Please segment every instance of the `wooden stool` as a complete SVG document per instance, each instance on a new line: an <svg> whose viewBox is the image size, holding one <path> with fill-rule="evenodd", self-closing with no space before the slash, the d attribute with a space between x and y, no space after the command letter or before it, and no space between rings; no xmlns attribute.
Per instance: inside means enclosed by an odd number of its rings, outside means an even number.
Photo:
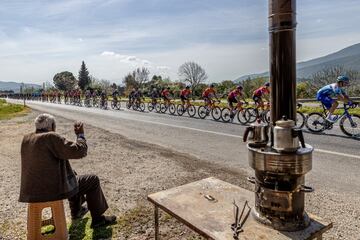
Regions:
<svg viewBox="0 0 360 240"><path fill-rule="evenodd" d="M34 203L29 203L28 206L27 235L27 240L44 240L49 239L64 240L68 240L68 234L67 230L65 214L64 210L63 201L59 199L59 201L48 202ZM43 235L41 231L42 226L53 225L55 228L53 232L54 233ZM51 219L42 220L42 211L46 208L51 208Z"/></svg>

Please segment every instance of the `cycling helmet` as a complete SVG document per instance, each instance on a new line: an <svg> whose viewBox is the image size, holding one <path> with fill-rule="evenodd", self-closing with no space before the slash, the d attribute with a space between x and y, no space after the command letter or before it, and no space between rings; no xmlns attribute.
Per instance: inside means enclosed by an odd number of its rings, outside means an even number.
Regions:
<svg viewBox="0 0 360 240"><path fill-rule="evenodd" d="M167 87L168 90L170 90L170 87Z"/></svg>
<svg viewBox="0 0 360 240"><path fill-rule="evenodd" d="M349 78L347 76L341 75L337 77L337 82L344 82L348 83L349 82Z"/></svg>
<svg viewBox="0 0 360 240"><path fill-rule="evenodd" d="M210 84L210 87L213 88L216 86L214 84Z"/></svg>
<svg viewBox="0 0 360 240"><path fill-rule="evenodd" d="M186 89L190 89L190 86L186 86Z"/></svg>
<svg viewBox="0 0 360 240"><path fill-rule="evenodd" d="M242 90L244 88L240 85L236 87L238 90Z"/></svg>
<svg viewBox="0 0 360 240"><path fill-rule="evenodd" d="M264 86L269 87L270 86L270 82L266 82L264 85Z"/></svg>

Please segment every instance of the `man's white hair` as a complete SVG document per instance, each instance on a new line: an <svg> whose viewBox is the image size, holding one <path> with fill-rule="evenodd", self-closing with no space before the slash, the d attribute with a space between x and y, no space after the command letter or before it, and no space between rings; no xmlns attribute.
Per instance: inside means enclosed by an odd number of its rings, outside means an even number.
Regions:
<svg viewBox="0 0 360 240"><path fill-rule="evenodd" d="M56 124L54 116L53 116L49 114L43 113L45 114L40 114L35 120L36 131L37 130L46 130L51 131L55 129Z"/></svg>

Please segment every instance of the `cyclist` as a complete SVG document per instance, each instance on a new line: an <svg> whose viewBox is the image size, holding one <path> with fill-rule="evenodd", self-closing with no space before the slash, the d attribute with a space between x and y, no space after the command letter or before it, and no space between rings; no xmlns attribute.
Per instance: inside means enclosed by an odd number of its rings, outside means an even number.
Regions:
<svg viewBox="0 0 360 240"><path fill-rule="evenodd" d="M183 89L180 93L180 97L182 104L186 109L189 105L190 107L190 100L189 98L192 93L191 88L190 90L190 86L186 86L185 89Z"/></svg>
<svg viewBox="0 0 360 240"><path fill-rule="evenodd" d="M171 98L170 93L171 95L170 88L171 87L166 87L168 88L163 88L161 94L161 95L163 98L165 105L169 105L170 103Z"/></svg>
<svg viewBox="0 0 360 240"><path fill-rule="evenodd" d="M117 89L115 89L112 94L113 100L113 101L117 106L118 100L119 93Z"/></svg>
<svg viewBox="0 0 360 240"><path fill-rule="evenodd" d="M106 108L104 107L108 107L106 105L107 101L106 103L107 99L107 95L105 91L106 90L103 90L100 95L101 99L101 107Z"/></svg>
<svg viewBox="0 0 360 240"><path fill-rule="evenodd" d="M231 119L233 119L235 114L234 112L234 108L233 103L235 103L239 106L243 105L242 104L241 100L240 102L240 97L246 104L246 101L242 92L243 88L244 87L240 86L241 85L237 86L235 90L230 91L227 98L228 104L229 107L231 111L230 116Z"/></svg>
<svg viewBox="0 0 360 240"><path fill-rule="evenodd" d="M270 83L268 82L267 81L264 85L257 89L253 92L253 96L252 97L257 107L260 107L262 110L264 107L264 103L262 97L264 96L266 100L267 101L269 102L270 87ZM266 94L266 98L265 96Z"/></svg>
<svg viewBox="0 0 360 240"><path fill-rule="evenodd" d="M133 88L129 94L128 97L129 105L131 106L134 102L135 88Z"/></svg>
<svg viewBox="0 0 360 240"><path fill-rule="evenodd" d="M336 122L337 116L332 116L334 112L338 105L338 100L348 104L352 106L352 103L349 98L346 94L343 88L344 87L350 86L349 79L347 76L340 75L337 79L337 82L325 86L318 90L316 98L319 101L325 106L328 111L329 112L327 117L326 120L332 123ZM331 97L336 97L337 99L336 100Z"/></svg>
<svg viewBox="0 0 360 240"><path fill-rule="evenodd" d="M141 99L143 95L142 94L141 90L139 88L135 88L135 92L133 97L134 97L135 102L136 100L136 104L140 104L141 103Z"/></svg>
<svg viewBox="0 0 360 240"><path fill-rule="evenodd" d="M151 87L151 88L149 96L150 96L153 106L154 105L157 103L157 98L159 97L159 93L157 89L153 84Z"/></svg>
<svg viewBox="0 0 360 240"><path fill-rule="evenodd" d="M218 101L220 100L217 98L214 84L210 84L210 86L203 91L202 96L205 102L206 106L208 106L212 104L214 98Z"/></svg>

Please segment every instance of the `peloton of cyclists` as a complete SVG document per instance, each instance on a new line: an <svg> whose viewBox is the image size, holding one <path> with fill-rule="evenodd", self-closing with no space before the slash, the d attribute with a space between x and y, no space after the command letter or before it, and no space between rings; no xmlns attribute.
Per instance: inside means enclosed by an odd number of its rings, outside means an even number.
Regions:
<svg viewBox="0 0 360 240"><path fill-rule="evenodd" d="M350 79L346 76L341 75L337 77L337 82L325 86L318 90L316 98L319 101L325 106L328 111L328 116L327 114L326 120L332 123L333 123L337 120L337 116L333 114L336 109L338 105L338 101L342 101L347 104L352 105L352 103L349 98L346 94L344 89L343 88L348 86L350 85L349 80ZM336 100L331 97L336 97L337 99Z"/></svg>
<svg viewBox="0 0 360 240"><path fill-rule="evenodd" d="M151 89L149 95L151 99L151 104L152 102L153 106L155 106L157 102L157 100L159 97L159 93L157 88L153 85L151 85Z"/></svg>

